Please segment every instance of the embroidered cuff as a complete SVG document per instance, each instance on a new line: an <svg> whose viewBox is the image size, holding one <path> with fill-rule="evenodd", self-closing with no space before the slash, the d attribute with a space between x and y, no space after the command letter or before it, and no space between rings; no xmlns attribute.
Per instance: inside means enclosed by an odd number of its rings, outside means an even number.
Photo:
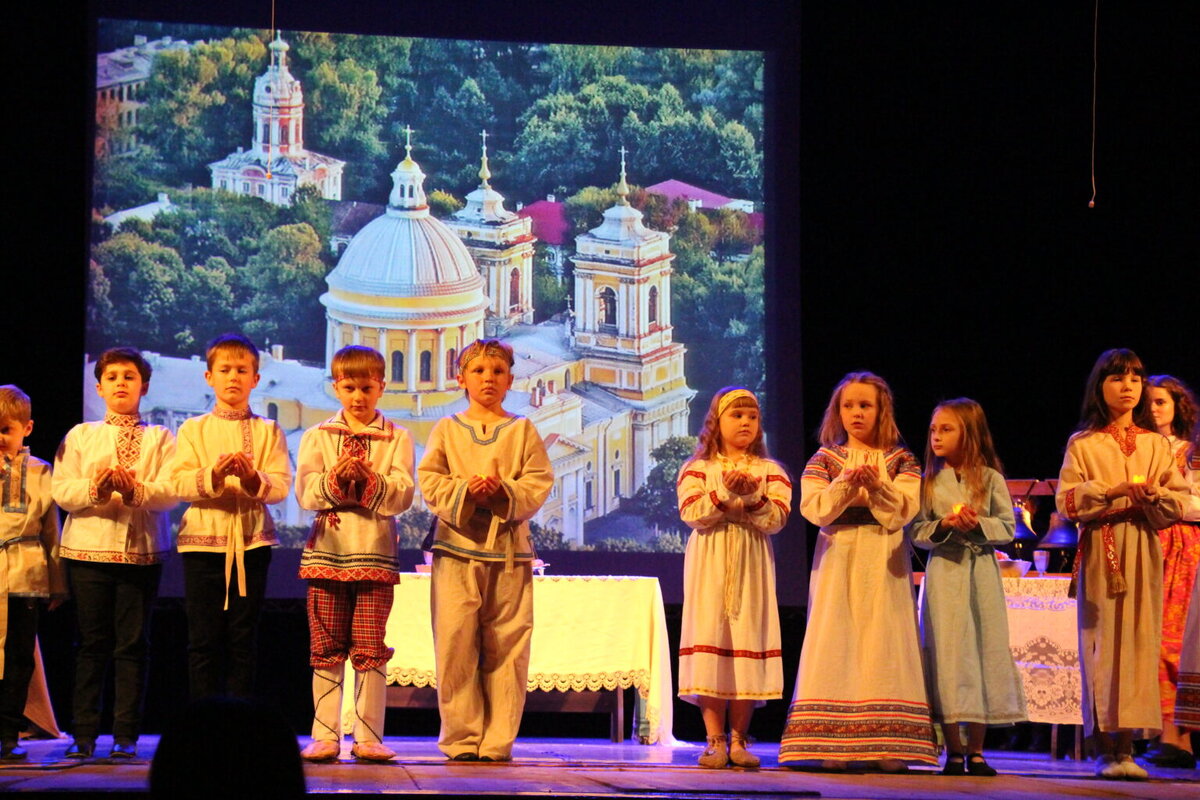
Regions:
<svg viewBox="0 0 1200 800"><path fill-rule="evenodd" d="M123 496L123 501L127 506L134 507L140 507L145 503L146 495L146 490L143 483L136 482L132 496Z"/></svg>
<svg viewBox="0 0 1200 800"><path fill-rule="evenodd" d="M205 499L214 497L218 494L212 487L213 471L211 468L200 468L196 474L196 489L197 493L200 497Z"/></svg>
<svg viewBox="0 0 1200 800"><path fill-rule="evenodd" d="M359 502L361 506L373 511L377 510L383 500L386 493L386 485L381 475L375 472L371 472L366 479Z"/></svg>
<svg viewBox="0 0 1200 800"><path fill-rule="evenodd" d="M102 502L99 496L98 487L95 481L89 481L88 490L88 498L91 505L100 505Z"/></svg>
<svg viewBox="0 0 1200 800"><path fill-rule="evenodd" d="M333 470L329 470L323 473L320 482L320 488L322 496L331 507L339 507L345 503L346 497L336 476Z"/></svg>
<svg viewBox="0 0 1200 800"><path fill-rule="evenodd" d="M744 507L745 511L752 513L759 511L768 504L768 500L767 496L763 495L755 502L746 504Z"/></svg>

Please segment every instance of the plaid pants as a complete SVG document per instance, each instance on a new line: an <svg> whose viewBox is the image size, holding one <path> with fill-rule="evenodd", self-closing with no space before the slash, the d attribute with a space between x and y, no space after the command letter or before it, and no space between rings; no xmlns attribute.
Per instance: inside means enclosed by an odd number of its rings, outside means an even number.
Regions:
<svg viewBox="0 0 1200 800"><path fill-rule="evenodd" d="M382 668L390 659L394 651L383 643L386 624L393 603L394 589L393 585L363 581L338 581L313 579L308 582L307 605L311 652L310 665L315 668L330 668L340 666L348 657L356 671Z"/></svg>

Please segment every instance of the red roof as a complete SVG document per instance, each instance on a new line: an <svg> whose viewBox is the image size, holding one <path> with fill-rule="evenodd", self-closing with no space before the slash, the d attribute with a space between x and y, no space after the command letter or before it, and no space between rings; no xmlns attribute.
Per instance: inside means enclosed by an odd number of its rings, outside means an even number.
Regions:
<svg viewBox="0 0 1200 800"><path fill-rule="evenodd" d="M732 199L690 184L675 179L671 179L646 187L646 191L662 195L669 200L680 198L687 200L700 200L703 208L712 209L719 208L731 202Z"/></svg>
<svg viewBox="0 0 1200 800"><path fill-rule="evenodd" d="M521 217L529 217L532 221L532 232L541 241L554 245L562 245L566 243L570 229L570 223L566 216L564 203L540 200L523 207L518 213Z"/></svg>

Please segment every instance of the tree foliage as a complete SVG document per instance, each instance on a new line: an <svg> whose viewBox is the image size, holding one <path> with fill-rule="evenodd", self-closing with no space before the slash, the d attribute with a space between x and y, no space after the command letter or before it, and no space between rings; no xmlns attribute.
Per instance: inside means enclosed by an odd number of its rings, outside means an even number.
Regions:
<svg viewBox="0 0 1200 800"><path fill-rule="evenodd" d="M628 503L628 510L638 514L659 533L685 533L687 528L680 519L676 494L676 482L679 471L683 464L691 458L696 446L696 438L689 437L670 437L650 452L655 462L644 485L638 488L636 495Z"/></svg>

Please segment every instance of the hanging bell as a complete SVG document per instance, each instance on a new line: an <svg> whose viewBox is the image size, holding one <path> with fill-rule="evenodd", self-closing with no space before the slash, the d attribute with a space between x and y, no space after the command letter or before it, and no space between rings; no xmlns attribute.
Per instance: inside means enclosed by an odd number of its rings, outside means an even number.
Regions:
<svg viewBox="0 0 1200 800"><path fill-rule="evenodd" d="M1051 514L1049 528L1038 545L1038 549L1061 549L1074 548L1078 546L1078 528L1074 523L1055 512Z"/></svg>
<svg viewBox="0 0 1200 800"><path fill-rule="evenodd" d="M1018 543L1036 542L1039 537L1029 526L1029 513L1026 508L1022 503L1019 502L1014 505L1014 513L1016 521L1013 539Z"/></svg>

